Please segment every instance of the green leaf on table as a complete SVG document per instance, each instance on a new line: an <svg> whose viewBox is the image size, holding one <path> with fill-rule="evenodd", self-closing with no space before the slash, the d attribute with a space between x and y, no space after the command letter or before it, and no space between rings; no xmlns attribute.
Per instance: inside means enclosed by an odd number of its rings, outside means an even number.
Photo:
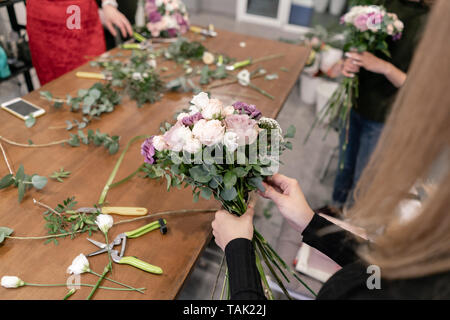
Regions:
<svg viewBox="0 0 450 320"><path fill-rule="evenodd" d="M29 117L28 115L25 121L25 124L27 128L30 128L34 126L36 122L36 118L32 115L34 114L30 114Z"/></svg>
<svg viewBox="0 0 450 320"><path fill-rule="evenodd" d="M2 189L11 186L14 182L14 178L12 174L9 174L5 176L0 180L0 189Z"/></svg>
<svg viewBox="0 0 450 320"><path fill-rule="evenodd" d="M12 234L14 230L10 228L6 227L0 227L0 242L1 244L4 240L6 236L8 236Z"/></svg>
<svg viewBox="0 0 450 320"><path fill-rule="evenodd" d="M234 200L237 196L237 192L235 188L233 187L229 189L225 189L221 191L220 195L222 199L226 201L230 201Z"/></svg>
<svg viewBox="0 0 450 320"><path fill-rule="evenodd" d="M47 91L40 91L39 93L41 97L42 97L48 100L48 101L52 101L53 100L53 96L51 92Z"/></svg>
<svg viewBox="0 0 450 320"><path fill-rule="evenodd" d="M60 168L60 170L58 171L53 172L49 177L56 180L60 182L63 182L63 178L68 178L70 176L71 172L69 171L65 171L64 168Z"/></svg>
<svg viewBox="0 0 450 320"><path fill-rule="evenodd" d="M21 164L18 169L16 175L16 180L18 181L22 181L25 177L24 168L22 164Z"/></svg>
<svg viewBox="0 0 450 320"><path fill-rule="evenodd" d="M46 177L41 176L37 175L33 175L31 179L32 185L33 183L33 187L39 190L41 189L47 184L48 180Z"/></svg>
<svg viewBox="0 0 450 320"><path fill-rule="evenodd" d="M206 64L202 69L201 71L200 80L200 84L205 85L209 83L210 81L209 68Z"/></svg>
<svg viewBox="0 0 450 320"><path fill-rule="evenodd" d="M62 107L64 103L61 101L55 101L53 107L54 105L54 108L58 109Z"/></svg>
<svg viewBox="0 0 450 320"><path fill-rule="evenodd" d="M18 182L18 201L19 203L22 202L25 192L25 185L23 181L21 180L19 181Z"/></svg>
<svg viewBox="0 0 450 320"><path fill-rule="evenodd" d="M228 171L224 176L224 183L225 189L230 189L235 185L237 181L237 177L234 171Z"/></svg>
<svg viewBox="0 0 450 320"><path fill-rule="evenodd" d="M89 91L89 96L90 96L96 100L101 97L101 91L95 88L94 88Z"/></svg>

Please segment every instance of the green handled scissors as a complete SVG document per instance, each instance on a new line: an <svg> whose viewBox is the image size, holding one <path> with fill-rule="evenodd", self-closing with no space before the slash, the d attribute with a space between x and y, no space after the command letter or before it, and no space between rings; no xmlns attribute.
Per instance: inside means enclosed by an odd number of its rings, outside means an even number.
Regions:
<svg viewBox="0 0 450 320"><path fill-rule="evenodd" d="M124 257L124 254L126 246L126 239L129 238L131 239L139 237L153 230L160 229L161 233L165 234L167 231L166 219L160 219L158 220L132 231L121 233L108 245L89 238L86 239L101 249L86 255L89 257L104 253L109 251L111 254L111 259L115 262L121 264L127 264L135 267L147 272L157 274L162 274L163 270L159 267L150 264L132 256L128 256ZM122 244L120 254L118 250L113 250L114 246L118 245Z"/></svg>

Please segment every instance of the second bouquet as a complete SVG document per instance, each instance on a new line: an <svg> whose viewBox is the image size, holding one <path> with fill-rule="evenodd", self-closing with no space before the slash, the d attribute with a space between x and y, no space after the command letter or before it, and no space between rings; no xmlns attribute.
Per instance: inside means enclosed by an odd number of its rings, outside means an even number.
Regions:
<svg viewBox="0 0 450 320"><path fill-rule="evenodd" d="M233 214L239 216L245 213L251 192L258 189L264 190L262 182L265 177L270 176L279 171L280 155L287 149L292 149L292 144L286 140L295 136L294 126L289 127L284 135L280 126L276 120L264 117L255 105L239 102L226 106L220 100L209 97L207 93L202 92L192 98L190 106L177 115L176 124L165 123L160 129L162 134L151 136L142 144L141 151L145 162L143 169L146 177L154 179L166 178L168 191L171 187L192 186L194 202L198 200L200 196L206 199L213 197L222 204L223 208ZM287 273L291 273L301 281L265 240L262 235L255 230L253 242L256 252L256 261L267 296L273 298L262 264L263 261L271 275L288 297L282 278L288 281Z"/></svg>

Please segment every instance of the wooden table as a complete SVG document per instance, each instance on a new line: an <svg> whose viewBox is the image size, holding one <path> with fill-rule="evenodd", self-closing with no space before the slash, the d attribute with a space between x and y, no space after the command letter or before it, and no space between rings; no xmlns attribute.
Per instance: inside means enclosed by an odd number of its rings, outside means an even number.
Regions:
<svg viewBox="0 0 450 320"><path fill-rule="evenodd" d="M54 207L68 197L75 196L79 206L91 206L96 203L118 157L125 144L134 136L144 134L158 134L160 123L166 120L171 121L174 113L188 106L192 94L169 93L159 102L137 109L135 102L127 99L112 113L103 115L100 121L93 121L89 127L104 132L121 136L121 148L118 153L112 156L103 148L83 145L77 148L58 146L37 149L18 147L2 143L15 170L23 163L27 174L48 175L62 167L72 172L70 178L61 183L50 179L46 187L40 191L32 190L27 192L22 203L17 202L17 188L0 189L0 225L14 229L13 236L41 236L46 234L43 216L44 209L33 204L35 198ZM132 255L160 267L165 271L162 275L153 275L129 266L114 264L112 278L136 287L147 287L146 294L97 290L94 299L175 299L198 257L210 239L213 213L189 213L166 217L170 231L164 236L157 231L127 242L126 255ZM271 73L278 73L279 80L254 79L254 83L275 96L275 100L271 100L250 89L236 84L213 89L211 94L228 104L240 99L255 104L267 117L276 117L297 80L309 53L308 48L219 30L219 37L204 40L204 45L212 51L223 53L239 60L283 53L285 57L250 66L249 71L261 66ZM44 240L28 240L6 239L0 247L0 276L15 275L29 283L65 283L68 277L66 269L79 253L87 254L97 249L86 240L87 234L82 234L73 239L60 239L58 246L51 243L44 245ZM191 188L167 192L163 182L135 177L130 181L110 190L107 199L110 205L121 206L140 206L148 208L150 213L167 210L217 208L218 204L215 200L192 203ZM38 120L35 126L28 130L23 122L3 111L0 112L0 135L12 140L25 143L31 138L35 144L64 139L70 135L65 129L48 129L52 126L64 125L64 121L80 118L80 114L52 108L47 101L40 99L38 91L34 91L23 98L47 109L47 114ZM96 81L75 78L75 71L96 71L86 64L40 88L52 92L54 96L76 95L79 88L88 88ZM25 287L17 289L7 289L0 287L0 299L61 299L67 292L67 288L45 288ZM132 145L116 177L116 182L135 170L142 162L139 142ZM154 220L150 219L114 226L109 233L110 240L121 232L132 230ZM103 254L89 259L92 270L101 273L108 260L107 255ZM70 299L85 299L91 288L82 288ZM80 282L94 284L98 278L89 274L83 274ZM0 177L9 172L2 158L0 164ZM104 236L97 232L91 237L103 242ZM173 70L173 62L165 62L169 70ZM114 216L115 221L124 220L122 216ZM246 42L246 47L239 47L242 41ZM103 285L118 286L105 281ZM199 39L196 34L188 37ZM253 96L245 98L238 95ZM285 67L287 72L279 69Z"/></svg>

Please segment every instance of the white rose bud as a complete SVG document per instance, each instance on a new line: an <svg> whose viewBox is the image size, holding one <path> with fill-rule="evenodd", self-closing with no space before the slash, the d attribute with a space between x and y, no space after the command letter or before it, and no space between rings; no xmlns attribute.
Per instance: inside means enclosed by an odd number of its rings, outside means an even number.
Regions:
<svg viewBox="0 0 450 320"><path fill-rule="evenodd" d="M209 103L209 99L208 94L204 92L200 92L200 93L193 97L193 98L191 101L192 104L196 106L199 111L200 111L205 107L207 107Z"/></svg>
<svg viewBox="0 0 450 320"><path fill-rule="evenodd" d="M107 233L109 229L113 226L113 220L112 216L105 214L100 214L99 216L98 214L96 221L95 221L100 230L104 233Z"/></svg>
<svg viewBox="0 0 450 320"><path fill-rule="evenodd" d="M3 276L1 280L1 286L5 287L6 288L17 288L25 285L25 282L19 278L15 276Z"/></svg>
<svg viewBox="0 0 450 320"><path fill-rule="evenodd" d="M244 86L248 86L250 83L250 73L247 69L243 69L245 70L240 71L237 76L239 84L243 85Z"/></svg>
<svg viewBox="0 0 450 320"><path fill-rule="evenodd" d="M227 147L228 151L233 152L238 148L238 136L236 133L232 132L226 132L223 139L223 144Z"/></svg>
<svg viewBox="0 0 450 320"><path fill-rule="evenodd" d="M201 142L197 139L193 137L191 137L187 139L184 146L183 145L183 150L192 154L194 154L201 150L202 146Z"/></svg>
<svg viewBox="0 0 450 320"><path fill-rule="evenodd" d="M235 110L236 109L232 106L225 106L227 107L223 108L223 113L222 111L223 116L226 116L224 117L234 114Z"/></svg>
<svg viewBox="0 0 450 320"><path fill-rule="evenodd" d="M154 136L153 139L153 144L154 148L158 151L162 151L166 149L167 149L167 145L163 137L164 136Z"/></svg>
<svg viewBox="0 0 450 320"><path fill-rule="evenodd" d="M67 273L72 274L78 275L86 272L90 270L89 262L85 255L84 254L80 254L73 260L71 265L67 268Z"/></svg>
<svg viewBox="0 0 450 320"><path fill-rule="evenodd" d="M203 61L206 65L210 65L210 64L214 63L215 58L213 54L209 52L204 52L202 59Z"/></svg>
<svg viewBox="0 0 450 320"><path fill-rule="evenodd" d="M210 99L208 105L203 108L202 110L202 114L203 118L208 119L213 119L220 116L223 112L223 105L221 101L217 99Z"/></svg>

